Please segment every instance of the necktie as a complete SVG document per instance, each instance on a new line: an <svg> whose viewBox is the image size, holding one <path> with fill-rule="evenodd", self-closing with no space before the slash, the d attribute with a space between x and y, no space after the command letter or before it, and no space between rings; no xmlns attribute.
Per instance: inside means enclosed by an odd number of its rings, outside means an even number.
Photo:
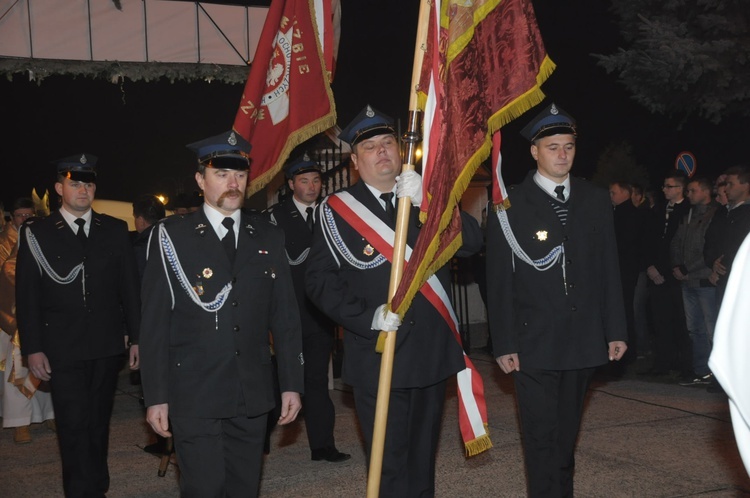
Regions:
<svg viewBox="0 0 750 498"><path fill-rule="evenodd" d="M86 245L87 237L84 228L86 221L82 218L77 218L74 222L78 226L77 237L83 247Z"/></svg>
<svg viewBox="0 0 750 498"><path fill-rule="evenodd" d="M307 207L306 210L306 222L309 229L311 232L313 229L313 208L311 207Z"/></svg>
<svg viewBox="0 0 750 498"><path fill-rule="evenodd" d="M554 190L557 196L557 200L558 199L562 201L565 201L564 191L565 187L564 185L557 185Z"/></svg>
<svg viewBox="0 0 750 498"><path fill-rule="evenodd" d="M386 214L389 220L392 221L395 219L395 211L394 206L392 200L394 195L393 191L388 193L384 193L379 196L385 203L385 208Z"/></svg>
<svg viewBox="0 0 750 498"><path fill-rule="evenodd" d="M229 258L230 262L234 263L234 259L236 251L235 234L233 228L234 220L230 217L225 217L222 224L228 231L222 240L222 243Z"/></svg>

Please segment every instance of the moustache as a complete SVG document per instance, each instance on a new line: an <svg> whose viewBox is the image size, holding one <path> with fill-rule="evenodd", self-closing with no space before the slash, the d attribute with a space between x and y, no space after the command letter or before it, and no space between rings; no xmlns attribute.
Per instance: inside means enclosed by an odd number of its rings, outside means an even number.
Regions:
<svg viewBox="0 0 750 498"><path fill-rule="evenodd" d="M218 208L219 207L223 207L223 204L226 198L230 196L238 196L242 198L243 196L241 191L237 189L230 189L225 192L221 195L217 201Z"/></svg>

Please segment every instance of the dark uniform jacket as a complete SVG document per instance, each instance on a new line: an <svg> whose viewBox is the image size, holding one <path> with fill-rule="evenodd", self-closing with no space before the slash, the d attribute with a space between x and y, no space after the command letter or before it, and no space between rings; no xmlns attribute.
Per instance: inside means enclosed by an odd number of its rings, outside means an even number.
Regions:
<svg viewBox="0 0 750 498"><path fill-rule="evenodd" d="M183 216L173 216L161 221L153 231L142 289L141 375L146 406L168 403L170 415L201 418L225 418L237 416L240 389L244 398L248 417L271 411L275 404L269 331L273 334L281 391L303 392L302 348L299 317L288 265L284 252L283 233L261 216L242 214L236 257L233 267L203 209ZM168 258L164 257L159 242L160 227L166 229L189 286L203 292L199 299L204 303L212 302L225 285L231 283L232 289L219 311L207 311L193 301L178 280Z"/></svg>
<svg viewBox="0 0 750 498"><path fill-rule="evenodd" d="M561 224L551 204L554 200L535 183L532 171L521 184L509 191L510 206L507 213L515 238L528 256L535 260L542 258L558 245L564 244L565 279L560 261L547 271L540 271L514 256L502 230L496 214L488 216L487 239L487 274L489 322L495 356L518 353L521 367L555 370L568 370L598 366L608 361L608 343L616 340L627 341L627 332L619 273L611 204L607 192L572 176L566 226Z"/></svg>
<svg viewBox="0 0 750 498"><path fill-rule="evenodd" d="M374 350L379 332L371 329L374 313L379 306L387 302L391 265L387 260L378 266L366 269L357 268L337 254L335 260L321 229L325 220L315 225L313 243L308 260L306 285L308 295L317 306L345 328L342 379L349 385L374 389L378 384L381 355ZM430 386L447 378L465 367L461 348L443 319L422 294L417 293L398 330L392 380L392 388L418 388ZM379 252L337 214L333 214L343 244L362 262L371 263L379 256ZM393 228L396 223L388 222L383 207L361 180L346 191ZM474 219L464 219L464 250L470 253L478 250L482 242L478 225ZM419 233L418 210L413 208L408 231L408 244L413 247ZM436 273L450 296L449 269L445 266ZM317 219L324 214L319 211Z"/></svg>
<svg viewBox="0 0 750 498"><path fill-rule="evenodd" d="M17 262L16 284L17 314L23 356L44 351L53 367L68 361L96 359L122 354L125 350L124 335L128 335L131 342L138 343L140 310L138 275L126 223L110 216L93 212L88 240L84 249L73 231L58 211L45 218L24 224ZM26 231L30 231L36 239L44 256L54 272L61 277L67 276L75 266L83 262L85 266L73 282L68 284L55 283L38 264L27 242Z"/></svg>
<svg viewBox="0 0 750 498"><path fill-rule="evenodd" d="M290 195L279 203L269 208L268 212L272 222L281 228L285 235L285 248L291 271L296 297L299 307L303 336L307 337L322 332L332 334L336 324L317 308L307 296L305 290L305 275L307 264L307 258L312 241L312 233L308 228L305 217L300 213Z"/></svg>

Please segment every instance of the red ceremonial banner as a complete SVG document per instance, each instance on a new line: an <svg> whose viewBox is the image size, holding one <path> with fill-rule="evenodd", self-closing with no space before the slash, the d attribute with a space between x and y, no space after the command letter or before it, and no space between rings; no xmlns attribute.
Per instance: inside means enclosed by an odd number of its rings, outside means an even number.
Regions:
<svg viewBox="0 0 750 498"><path fill-rule="evenodd" d="M235 120L233 128L252 144L250 182L247 192L248 196L260 190L278 173L295 146L335 125L336 119L335 106L320 40L316 18L312 0L274 0L269 9ZM324 22L320 29L331 30L331 14L318 17Z"/></svg>
<svg viewBox="0 0 750 498"><path fill-rule="evenodd" d="M419 84L420 108L425 110L423 171L424 191L422 209L424 222L412 259L392 300L393 309L406 310L424 281L451 258L461 244L461 223L457 205L478 167L491 153L492 135L503 126L543 100L540 86L554 70L554 64L547 56L530 0L479 0L463 5L435 0L432 7L426 51Z"/></svg>

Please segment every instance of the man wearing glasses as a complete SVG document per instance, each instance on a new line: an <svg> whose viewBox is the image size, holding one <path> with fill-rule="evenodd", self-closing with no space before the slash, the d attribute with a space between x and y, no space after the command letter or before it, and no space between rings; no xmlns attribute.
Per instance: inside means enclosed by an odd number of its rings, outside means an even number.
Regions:
<svg viewBox="0 0 750 498"><path fill-rule="evenodd" d="M689 338L686 326L680 283L673 275L670 260L670 244L682 219L690 209L689 203L685 201L684 193L688 177L681 171L673 170L666 175L662 187L665 200L654 207L651 218L647 223L644 252L646 260L645 264L649 287L654 336L653 340L654 360L653 367L644 373L652 375L666 375L671 370L679 370L683 377L693 379Z"/></svg>

